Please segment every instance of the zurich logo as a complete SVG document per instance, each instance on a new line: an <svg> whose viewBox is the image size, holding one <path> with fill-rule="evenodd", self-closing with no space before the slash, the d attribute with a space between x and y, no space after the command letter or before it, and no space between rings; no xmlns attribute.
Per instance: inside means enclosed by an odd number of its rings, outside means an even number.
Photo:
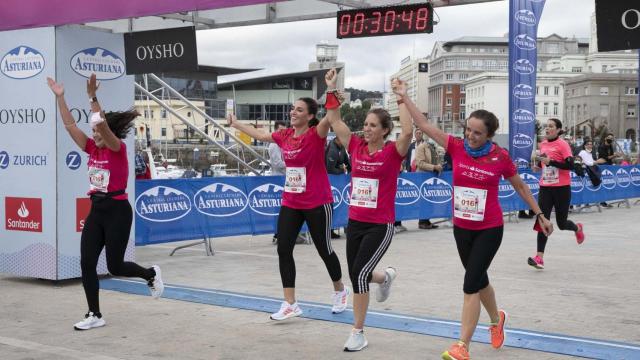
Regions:
<svg viewBox="0 0 640 360"><path fill-rule="evenodd" d="M531 147L533 144L533 139L527 135L521 133L517 133L513 138L513 146L517 148L524 148Z"/></svg>
<svg viewBox="0 0 640 360"><path fill-rule="evenodd" d="M0 71L9 78L18 79L26 79L37 75L45 68L45 60L42 54L37 50L27 46L19 46L6 53L0 62Z"/></svg>
<svg viewBox="0 0 640 360"><path fill-rule="evenodd" d="M284 189L281 185L277 185L272 183L268 183L257 187L249 193L248 200L251 210L259 214L269 216L275 216L279 214L281 203L282 194Z"/></svg>
<svg viewBox="0 0 640 360"><path fill-rule="evenodd" d="M167 222L176 220L182 218L190 212L191 208L191 203L189 197L184 193L179 190L170 187L162 186L156 186L145 191L136 199L135 206L136 213L141 217L152 222Z"/></svg>
<svg viewBox="0 0 640 360"><path fill-rule="evenodd" d="M632 184L636 186L640 186L640 169L636 167L630 170L630 175ZM0 160L2 156L0 152ZM0 161L0 166L1 168L2 164Z"/></svg>
<svg viewBox="0 0 640 360"><path fill-rule="evenodd" d="M529 186L531 192L534 196L538 194L539 192L539 180L535 175L528 173L520 173L519 175L524 182Z"/></svg>
<svg viewBox="0 0 640 360"><path fill-rule="evenodd" d="M0 151L0 169L6 169L9 165L10 161L10 157L8 153L5 151Z"/></svg>
<svg viewBox="0 0 640 360"><path fill-rule="evenodd" d="M536 68L533 65L529 60L525 59L520 59L513 63L513 69L518 73L524 75L533 74Z"/></svg>
<svg viewBox="0 0 640 360"><path fill-rule="evenodd" d="M518 98L519 99L532 99L534 96L534 92L532 87L528 85L524 84L519 84L514 87L513 92L514 97Z"/></svg>
<svg viewBox="0 0 640 360"><path fill-rule="evenodd" d="M507 181L501 181L499 185L499 189L498 196L500 198L508 198L514 195L515 194L515 190L511 184Z"/></svg>
<svg viewBox="0 0 640 360"><path fill-rule="evenodd" d="M434 177L426 180L422 183L420 191L422 197L426 200L432 203L445 203L451 200L452 196L452 189L451 185L447 182L441 179Z"/></svg>
<svg viewBox="0 0 640 360"><path fill-rule="evenodd" d="M416 203L420 197L420 190L416 184L408 180L399 177L397 180L397 189L395 199L395 204L400 205L408 205Z"/></svg>
<svg viewBox="0 0 640 360"><path fill-rule="evenodd" d="M516 12L514 15L515 20L519 23L528 26L533 26L536 24L537 20L535 15L532 11L525 9Z"/></svg>
<svg viewBox="0 0 640 360"><path fill-rule="evenodd" d="M613 189L616 185L616 180L613 173L608 169L604 169L601 174L602 186L606 189Z"/></svg>
<svg viewBox="0 0 640 360"><path fill-rule="evenodd" d="M80 51L71 58L70 65L74 72L84 77L90 78L91 74L95 72L97 80L112 80L120 77L125 74L125 64L117 55L105 49L98 47L93 48L88 48Z"/></svg>
<svg viewBox="0 0 640 360"><path fill-rule="evenodd" d="M244 210L248 204L248 199L243 191L231 185L220 183L214 183L203 188L196 193L194 197L194 205L198 211L206 215L216 217L226 217L238 214Z"/></svg>
<svg viewBox="0 0 640 360"><path fill-rule="evenodd" d="M72 151L67 154L65 161L67 167L72 170L76 170L80 167L81 163L81 157L79 153L75 151Z"/></svg>
<svg viewBox="0 0 640 360"><path fill-rule="evenodd" d="M516 123L521 124L525 124L533 122L535 119L535 115L531 112L527 110L523 109L518 109L513 112L513 119Z"/></svg>
<svg viewBox="0 0 640 360"><path fill-rule="evenodd" d="M516 158L515 163L517 168L521 169L524 168L528 168L529 166L529 162L527 159L521 158Z"/></svg>
<svg viewBox="0 0 640 360"><path fill-rule="evenodd" d="M616 173L617 185L623 188L625 188L629 186L631 182L631 178L629 174L625 169L621 168L619 169L618 169Z"/></svg>
<svg viewBox="0 0 640 360"><path fill-rule="evenodd" d="M333 208L334 210L337 209L340 205L342 201L342 196L340 190L332 186L331 187L332 194L333 200Z"/></svg>
<svg viewBox="0 0 640 360"><path fill-rule="evenodd" d="M515 37L514 42L514 43L519 49L524 50L532 50L536 49L536 40L533 38L525 34L520 34Z"/></svg>
<svg viewBox="0 0 640 360"><path fill-rule="evenodd" d="M570 171L571 183L571 192L574 193L579 193L583 191L584 187L584 178L577 175L572 171L571 173Z"/></svg>

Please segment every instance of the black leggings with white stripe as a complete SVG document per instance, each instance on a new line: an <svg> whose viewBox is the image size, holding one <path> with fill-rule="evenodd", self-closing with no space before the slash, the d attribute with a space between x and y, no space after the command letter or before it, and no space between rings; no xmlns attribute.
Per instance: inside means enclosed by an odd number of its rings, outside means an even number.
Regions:
<svg viewBox="0 0 640 360"><path fill-rule="evenodd" d="M347 244L347 257L349 273L353 288L355 293L361 294L369 292L369 284L372 278L372 273L379 262L389 247L394 233L394 223L383 224L367 223L350 219L346 230Z"/></svg>
<svg viewBox="0 0 640 360"><path fill-rule="evenodd" d="M282 282L284 288L291 288L295 287L296 270L293 252L297 237L305 220L315 246L320 256L324 262L332 281L337 281L342 278L340 262L336 254L332 248L330 235L332 219L332 204L326 204L312 209L294 209L283 205L280 210L278 222L278 245L277 249L279 258L279 265Z"/></svg>

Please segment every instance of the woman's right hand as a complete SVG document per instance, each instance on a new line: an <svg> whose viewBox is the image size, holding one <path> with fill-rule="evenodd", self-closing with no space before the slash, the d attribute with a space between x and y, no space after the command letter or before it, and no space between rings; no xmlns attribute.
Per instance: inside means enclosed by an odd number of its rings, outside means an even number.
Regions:
<svg viewBox="0 0 640 360"><path fill-rule="evenodd" d="M406 83L402 80L396 78L391 81L391 86L392 90L398 97L402 97L406 95L407 93Z"/></svg>
<svg viewBox="0 0 640 360"><path fill-rule="evenodd" d="M237 123L237 119L235 115L231 114L230 113L227 117L227 124L231 127L235 128L235 126Z"/></svg>
<svg viewBox="0 0 640 360"><path fill-rule="evenodd" d="M335 68L331 68L325 75L325 81L328 88L328 90L332 90L336 89L337 85L337 72Z"/></svg>
<svg viewBox="0 0 640 360"><path fill-rule="evenodd" d="M47 77L47 81L48 85L54 94L58 97L60 97L64 95L64 89L63 85L56 82L56 81L49 77Z"/></svg>

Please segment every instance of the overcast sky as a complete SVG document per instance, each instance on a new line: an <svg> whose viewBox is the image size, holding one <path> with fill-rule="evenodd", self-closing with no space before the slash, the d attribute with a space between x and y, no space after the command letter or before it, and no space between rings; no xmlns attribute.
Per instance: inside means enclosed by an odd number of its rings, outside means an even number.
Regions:
<svg viewBox="0 0 640 360"><path fill-rule="evenodd" d="M435 41L448 41L463 36L502 36L508 32L508 0L485 3L435 8L439 21L432 34L402 35L338 40L335 36L336 18L309 21L197 31L199 64L239 68L261 68L265 70L249 74L221 77L220 82L247 77L305 71L309 63L315 61L315 45L323 40L339 45L338 60L346 64L346 87L382 91L390 75L399 70L400 61L407 56L423 57L429 55ZM561 36L586 38L590 37L590 21L595 5L595 0L547 0L545 6L538 31L538 36L547 36L555 32Z"/></svg>

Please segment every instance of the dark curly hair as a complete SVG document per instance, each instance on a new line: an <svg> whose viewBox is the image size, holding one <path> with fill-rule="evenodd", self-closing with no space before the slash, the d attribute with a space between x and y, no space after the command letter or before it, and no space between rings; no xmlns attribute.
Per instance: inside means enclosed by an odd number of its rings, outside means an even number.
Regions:
<svg viewBox="0 0 640 360"><path fill-rule="evenodd" d="M123 112L105 112L104 114L107 123L110 129L117 138L121 139L125 139L129 133L130 129L134 127L134 121L136 117L141 116L135 109L131 109Z"/></svg>

